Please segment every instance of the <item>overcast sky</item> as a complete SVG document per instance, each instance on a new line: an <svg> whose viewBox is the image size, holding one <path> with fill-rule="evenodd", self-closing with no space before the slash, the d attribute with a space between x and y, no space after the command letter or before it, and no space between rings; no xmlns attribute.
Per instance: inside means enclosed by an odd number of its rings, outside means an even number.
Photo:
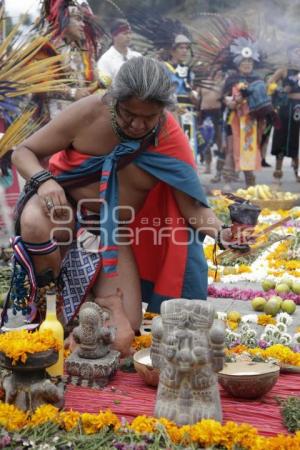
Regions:
<svg viewBox="0 0 300 450"><path fill-rule="evenodd" d="M26 13L27 12L33 16L35 16L38 14L39 6L39 0L5 0L5 4L6 10L8 14L9 15L15 18L17 18L18 15L22 13Z"/></svg>

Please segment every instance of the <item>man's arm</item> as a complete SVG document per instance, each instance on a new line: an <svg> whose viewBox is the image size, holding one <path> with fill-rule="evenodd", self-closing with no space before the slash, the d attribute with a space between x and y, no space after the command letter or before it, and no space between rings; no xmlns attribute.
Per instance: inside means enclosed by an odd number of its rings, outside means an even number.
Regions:
<svg viewBox="0 0 300 450"><path fill-rule="evenodd" d="M182 215L191 226L204 234L216 239L214 240L220 239L226 248L231 239L231 232L230 228L222 229L223 224L214 213L212 209L205 206L181 191L174 189L174 193L177 204Z"/></svg>

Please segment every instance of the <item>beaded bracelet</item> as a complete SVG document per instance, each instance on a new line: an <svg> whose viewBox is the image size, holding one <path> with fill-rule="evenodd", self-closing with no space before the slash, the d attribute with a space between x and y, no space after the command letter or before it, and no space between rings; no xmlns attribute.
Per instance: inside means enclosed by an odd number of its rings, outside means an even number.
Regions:
<svg viewBox="0 0 300 450"><path fill-rule="evenodd" d="M40 186L42 184L50 179L54 179L54 177L50 172L46 170L43 170L33 175L26 183L24 188L25 192L26 193L30 191L32 191L36 192Z"/></svg>

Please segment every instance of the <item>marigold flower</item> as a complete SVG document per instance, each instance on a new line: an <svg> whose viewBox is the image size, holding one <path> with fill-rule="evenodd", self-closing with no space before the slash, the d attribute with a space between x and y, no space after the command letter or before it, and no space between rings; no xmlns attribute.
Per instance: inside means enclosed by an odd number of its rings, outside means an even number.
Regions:
<svg viewBox="0 0 300 450"><path fill-rule="evenodd" d="M12 359L12 363L15 364L20 360L23 364L27 361L28 354L32 354L53 349L57 351L62 347L54 336L51 330L29 332L28 330L19 330L17 331L11 331L0 335L0 352L4 352L7 357Z"/></svg>
<svg viewBox="0 0 300 450"><path fill-rule="evenodd" d="M69 431L73 429L78 425L80 418L80 413L76 411L74 411L70 410L72 411L61 412L59 415L60 424L63 426L66 431Z"/></svg>
<svg viewBox="0 0 300 450"><path fill-rule="evenodd" d="M133 342L131 347L137 351L141 349L150 347L152 344L152 335L150 334L145 334L147 335L137 336L135 337Z"/></svg>
<svg viewBox="0 0 300 450"><path fill-rule="evenodd" d="M137 433L143 433L141 434L148 433L152 433L155 431L157 424L158 420L156 418L144 416L139 416L134 419L129 426L130 429Z"/></svg>
<svg viewBox="0 0 300 450"><path fill-rule="evenodd" d="M271 324L275 325L276 323L276 319L275 319L270 315L264 314L262 314L258 316L258 320L257 323L262 326L267 326L265 325Z"/></svg>
<svg viewBox="0 0 300 450"><path fill-rule="evenodd" d="M59 423L59 409L50 404L45 404L37 408L31 417L29 424L31 427L43 424L49 422Z"/></svg>
<svg viewBox="0 0 300 450"><path fill-rule="evenodd" d="M19 409L13 405L6 403L0 402L0 428L4 428L8 431L19 431L27 425L28 418L28 414Z"/></svg>

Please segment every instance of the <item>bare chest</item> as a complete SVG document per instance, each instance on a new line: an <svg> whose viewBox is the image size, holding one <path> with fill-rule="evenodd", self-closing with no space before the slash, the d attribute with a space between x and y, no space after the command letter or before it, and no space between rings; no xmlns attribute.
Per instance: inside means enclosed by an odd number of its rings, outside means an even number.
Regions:
<svg viewBox="0 0 300 450"><path fill-rule="evenodd" d="M122 220L130 220L133 214L136 214L142 207L150 190L157 184L158 180L153 176L138 168L135 164L131 163L122 169L118 171L119 194L120 218ZM100 178L99 182L95 182L82 187L70 188L69 187L68 192L75 201L80 202L87 208L95 213L99 213L99 186Z"/></svg>

